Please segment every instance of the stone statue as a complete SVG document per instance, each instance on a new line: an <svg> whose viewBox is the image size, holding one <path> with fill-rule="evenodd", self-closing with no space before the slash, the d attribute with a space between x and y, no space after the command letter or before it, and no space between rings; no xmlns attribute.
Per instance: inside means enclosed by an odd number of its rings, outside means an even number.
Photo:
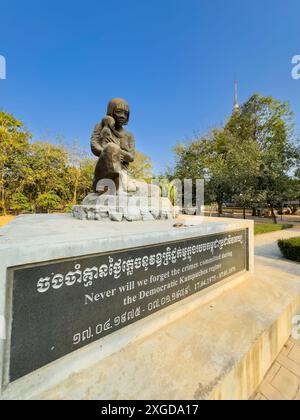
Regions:
<svg viewBox="0 0 300 420"><path fill-rule="evenodd" d="M135 158L135 141L133 136L123 128L129 123L130 111L128 103L122 99L112 99L108 105L107 114L95 128L91 140L91 151L98 157L93 182L93 192L86 197L81 204L73 207L73 216L78 219L83 220L112 221L150 221L166 219L172 219L174 215L174 209L169 199L162 197L159 186L131 178L128 174L129 167ZM108 184L113 184L113 188L109 188Z"/></svg>
<svg viewBox="0 0 300 420"><path fill-rule="evenodd" d="M122 99L112 99L108 105L107 116L102 119L101 123L96 125L91 140L91 147L93 154L99 158L96 166L93 184L94 193L100 193L104 191L96 187L100 181L104 179L110 179L114 181L118 191L121 187L127 192L136 192L136 186L134 182L127 177L127 173L130 163L134 162L135 154L135 141L133 135L126 131L123 127L129 123L130 111L128 103Z"/></svg>

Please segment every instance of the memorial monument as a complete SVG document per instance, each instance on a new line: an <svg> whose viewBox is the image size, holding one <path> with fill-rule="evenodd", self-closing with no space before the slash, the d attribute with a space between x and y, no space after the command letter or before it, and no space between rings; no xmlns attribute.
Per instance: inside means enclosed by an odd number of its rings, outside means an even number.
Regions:
<svg viewBox="0 0 300 420"><path fill-rule="evenodd" d="M152 356L164 353L164 342L154 339L161 329L186 323L180 330L193 329L192 323L184 318L211 299L217 299L221 294L250 277L254 267L253 222L217 218L194 218L174 223L174 210L169 200L161 196L159 187L146 184L129 176L128 170L135 157L134 137L124 129L129 120L130 110L126 101L118 99L109 103L107 114L94 130L91 142L92 151L98 158L91 192L80 205L74 207L73 214L45 215L27 215L18 217L0 232L0 318L2 329L0 377L0 399L47 398L58 387L62 387L58 397L67 399L74 391L81 399L89 397L93 384L91 374L97 374L97 398L122 398L136 394L133 388L140 385L147 375L141 372L141 368L151 371ZM176 371L177 364L175 359L171 370L164 364L156 363L161 370L153 380L150 396L157 400L162 394L161 374L167 374L169 382L180 391L182 399L194 397L182 385L183 376ZM154 337L150 346L138 348L143 361L137 365L129 349L149 336ZM195 372L194 360L189 361L189 354L199 354L196 341L189 344L191 348L186 360L185 369ZM87 371L89 376L81 383L85 390L75 389L72 384L74 378L81 378ZM121 373L129 367L132 380L128 383L126 374ZM174 396L173 389L165 394L171 400ZM101 376L105 369L116 373ZM121 365L119 351L126 358ZM71 386L64 387L64 381L71 381ZM170 340L171 335L166 334L163 340ZM148 387L144 386L143 391L147 397ZM183 343L184 333L177 342ZM140 221L140 223L126 223L126 221ZM150 347L152 355L147 356Z"/></svg>
<svg viewBox="0 0 300 420"><path fill-rule="evenodd" d="M84 200L82 204L73 208L73 214L75 218L92 220L133 221L146 221L162 219L171 219L175 216L174 209L169 199L161 197L161 192L158 186L150 184L131 178L128 171L131 163L135 161L135 143L134 136L123 128L129 123L130 111L128 103L124 99L115 98L108 103L107 114L95 128L91 140L91 150L98 159L95 170L93 185L93 193L88 195Z"/></svg>

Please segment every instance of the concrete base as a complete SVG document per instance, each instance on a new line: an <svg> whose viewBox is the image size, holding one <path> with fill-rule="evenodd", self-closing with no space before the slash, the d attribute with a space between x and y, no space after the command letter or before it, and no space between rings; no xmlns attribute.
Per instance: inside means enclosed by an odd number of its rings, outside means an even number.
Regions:
<svg viewBox="0 0 300 420"><path fill-rule="evenodd" d="M128 194L116 195L109 195L89 194L84 200L82 204L73 207L73 216L77 219L82 220L111 221L115 222L130 221L128 222L144 221L165 220L172 219L176 216L174 208L168 198L164 198L157 196L152 197L144 196L133 196Z"/></svg>
<svg viewBox="0 0 300 420"><path fill-rule="evenodd" d="M281 280L271 288L271 281L252 279L254 264L253 222L228 219L196 218L179 228L174 228L174 221L163 221L114 224L75 220L71 215L21 216L1 231L0 244L0 317L7 318L5 297L7 286L6 272L8 267L30 264L126 249L194 238L201 236L249 228L250 271L228 279L123 329L65 357L9 385L0 389L0 399L45 399L49 398L108 399L196 399L225 396L230 392L228 387L221 393L220 387L227 377L237 370L262 335L276 323L286 309L292 313L297 308L300 285L296 282L293 286ZM262 374L281 342L281 337L289 333L286 318L275 347L269 341L265 344L270 346L270 358L263 356L256 362L263 364L259 374L244 392L243 382L238 380L230 389L234 389L234 396L246 395ZM4 361L5 341L0 341L0 358ZM256 363L249 363L249 369L256 369ZM6 367L1 363L1 378Z"/></svg>
<svg viewBox="0 0 300 420"><path fill-rule="evenodd" d="M61 399L140 400L144 399L163 400L247 400L257 388L289 337L291 333L293 315L300 312L300 283L298 275L281 276L273 272L272 278L268 275L252 276L241 283L210 300L194 306L194 310L185 314L182 308L182 318L176 319L169 317L170 324L155 332L155 319L147 337L141 337L136 329L138 341L108 357L83 370L78 364L73 374L59 385L55 385L55 378L52 378L52 389L38 395L31 392L28 396L44 399ZM95 349L99 355L103 352L108 352L108 342ZM83 354L82 361L87 362Z"/></svg>

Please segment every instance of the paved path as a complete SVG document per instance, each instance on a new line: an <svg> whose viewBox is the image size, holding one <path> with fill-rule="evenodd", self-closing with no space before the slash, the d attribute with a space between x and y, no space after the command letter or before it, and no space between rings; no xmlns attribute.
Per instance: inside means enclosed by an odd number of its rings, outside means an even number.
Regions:
<svg viewBox="0 0 300 420"><path fill-rule="evenodd" d="M300 341L296 341L291 338L286 345L269 371L260 387L253 397L254 400L300 400ZM257 236L255 240L256 270L269 270L271 267L281 269L284 275L284 271L291 272L300 276L300 265L283 259L277 244L277 240L300 236L300 227L298 226L293 229Z"/></svg>
<svg viewBox="0 0 300 420"><path fill-rule="evenodd" d="M300 400L300 341L296 341L290 339L269 371L254 398L256 400Z"/></svg>
<svg viewBox="0 0 300 420"><path fill-rule="evenodd" d="M277 241L281 239L285 239L300 236L300 226L297 225L292 229L283 230L261 235L255 236L255 255L258 257L264 257L274 259L272 258L278 259L282 259L282 255L277 245Z"/></svg>

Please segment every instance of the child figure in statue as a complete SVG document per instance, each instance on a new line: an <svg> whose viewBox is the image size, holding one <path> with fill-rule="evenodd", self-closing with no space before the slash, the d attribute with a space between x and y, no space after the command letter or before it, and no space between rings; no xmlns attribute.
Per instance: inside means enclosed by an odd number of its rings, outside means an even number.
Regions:
<svg viewBox="0 0 300 420"><path fill-rule="evenodd" d="M115 129L115 122L114 118L110 116L107 116L102 119L102 124L103 128L101 132L101 136L106 140L107 144L112 143L120 145L120 140L122 137L120 133Z"/></svg>

